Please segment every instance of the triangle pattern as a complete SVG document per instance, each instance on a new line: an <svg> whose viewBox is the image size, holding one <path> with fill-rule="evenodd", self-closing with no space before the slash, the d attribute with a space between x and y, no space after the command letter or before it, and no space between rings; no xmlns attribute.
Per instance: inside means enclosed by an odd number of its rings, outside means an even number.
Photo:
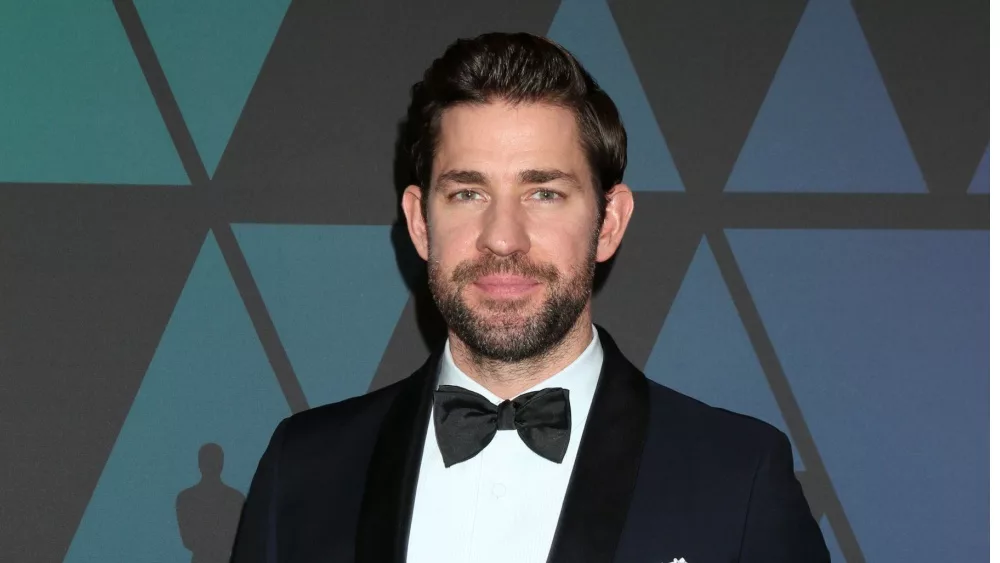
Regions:
<svg viewBox="0 0 1000 563"><path fill-rule="evenodd" d="M141 184L185 184L189 182L112 3L68 0L45 0L34 2L7 2L0 4L0 21L4 27L0 37L0 144L0 181L87 184L110 183Z"/></svg>
<svg viewBox="0 0 1000 563"><path fill-rule="evenodd" d="M728 191L820 192L926 192L926 186L849 0L810 0L727 183Z"/></svg>
<svg viewBox="0 0 1000 563"><path fill-rule="evenodd" d="M209 175L215 171L291 0L227 0L206 2L197 0L178 0L167 2L156 0L136 0L135 4Z"/></svg>
<svg viewBox="0 0 1000 563"><path fill-rule="evenodd" d="M310 406L339 401L366 393L409 296L399 271L390 238L390 226L343 226L257 225L234 225L234 231Z"/></svg>
<svg viewBox="0 0 1000 563"><path fill-rule="evenodd" d="M965 192L990 136L990 1L986 0L954 2L887 2L883 0L851 0L877 64L930 192L960 194Z"/></svg>
<svg viewBox="0 0 1000 563"><path fill-rule="evenodd" d="M645 367L645 373L651 379L711 405L755 417L769 423L789 435L788 429L737 312L707 241L702 239ZM793 442L793 453L797 471L804 467Z"/></svg>
<svg viewBox="0 0 1000 563"><path fill-rule="evenodd" d="M66 556L65 563L104 561L189 561L193 554L184 547L175 504L179 493L199 482L199 451L204 444L216 443L223 449L222 483L245 495L258 462L277 423L290 412L218 247L210 232L197 259L122 428ZM220 529L231 529L239 519L239 508L210 505L204 517L213 518L214 530L203 522L198 526L225 535Z"/></svg>
<svg viewBox="0 0 1000 563"><path fill-rule="evenodd" d="M563 0L554 18L548 33L549 38L561 44L573 54L615 102L628 135L628 162L624 182L636 191L679 191L684 189L670 153L620 34L612 13L605 0Z"/></svg>
<svg viewBox="0 0 1000 563"><path fill-rule="evenodd" d="M613 0L611 7L622 36L685 186L688 192L716 194L722 191L804 10L807 0L770 0L764 10L758 2L737 2L722 0L651 2L647 0Z"/></svg>
<svg viewBox="0 0 1000 563"><path fill-rule="evenodd" d="M734 253L800 406L833 485L865 557L871 561L988 560L988 498L981 493L989 487L989 232L982 231L784 230L727 230Z"/></svg>
<svg viewBox="0 0 1000 563"><path fill-rule="evenodd" d="M987 146L983 156L975 172L967 192L975 194L989 194L989 147Z"/></svg>

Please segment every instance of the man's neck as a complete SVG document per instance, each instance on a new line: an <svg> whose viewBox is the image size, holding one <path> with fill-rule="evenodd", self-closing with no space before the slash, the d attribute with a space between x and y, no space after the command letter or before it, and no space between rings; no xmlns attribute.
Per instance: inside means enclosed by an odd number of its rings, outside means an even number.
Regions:
<svg viewBox="0 0 1000 563"><path fill-rule="evenodd" d="M452 356L456 366L464 373L501 399L511 399L526 390L562 371L584 352L593 339L593 331L589 306L563 339L544 355L517 362L504 362L483 358L472 351L449 330L449 339Z"/></svg>

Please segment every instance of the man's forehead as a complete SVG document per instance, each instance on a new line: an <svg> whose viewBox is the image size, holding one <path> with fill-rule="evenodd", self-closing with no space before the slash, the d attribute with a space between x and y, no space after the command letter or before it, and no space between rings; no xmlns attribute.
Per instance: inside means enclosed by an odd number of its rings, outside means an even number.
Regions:
<svg viewBox="0 0 1000 563"><path fill-rule="evenodd" d="M475 171L484 174L498 174L502 170L504 175L522 180L534 177L533 181L578 180L587 165L574 114L569 109L542 103L521 104L515 107L500 101L489 104L464 104L445 110L437 136L432 165L432 177L456 171ZM547 174L561 176L561 178L537 179Z"/></svg>

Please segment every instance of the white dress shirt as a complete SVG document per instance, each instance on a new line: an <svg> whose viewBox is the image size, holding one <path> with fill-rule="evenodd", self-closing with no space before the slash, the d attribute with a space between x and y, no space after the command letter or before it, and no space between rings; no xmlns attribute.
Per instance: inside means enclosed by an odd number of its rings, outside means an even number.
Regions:
<svg viewBox="0 0 1000 563"><path fill-rule="evenodd" d="M514 431L498 431L487 447L472 459L445 468L436 438L433 420L429 421L417 484L408 543L407 561L411 563L437 563L544 562L547 558L603 362L603 352L595 327L592 341L583 353L563 370L524 392L559 386L569 390L571 428L568 448L562 463L554 463L531 451ZM481 394L496 405L503 401L466 375L455 365L449 344L445 345L438 377L438 385L455 385Z"/></svg>

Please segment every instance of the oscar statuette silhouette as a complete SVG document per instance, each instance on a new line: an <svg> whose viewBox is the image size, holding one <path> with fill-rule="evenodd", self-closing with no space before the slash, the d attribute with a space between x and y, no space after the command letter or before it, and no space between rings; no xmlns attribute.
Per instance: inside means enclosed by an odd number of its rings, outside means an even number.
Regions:
<svg viewBox="0 0 1000 563"><path fill-rule="evenodd" d="M202 445L198 453L198 462L202 477L197 484L179 493L176 500L177 519L181 538L185 547L192 552L191 563L228 563L245 496L237 490L223 483L221 476L224 460L223 448L214 442Z"/></svg>

